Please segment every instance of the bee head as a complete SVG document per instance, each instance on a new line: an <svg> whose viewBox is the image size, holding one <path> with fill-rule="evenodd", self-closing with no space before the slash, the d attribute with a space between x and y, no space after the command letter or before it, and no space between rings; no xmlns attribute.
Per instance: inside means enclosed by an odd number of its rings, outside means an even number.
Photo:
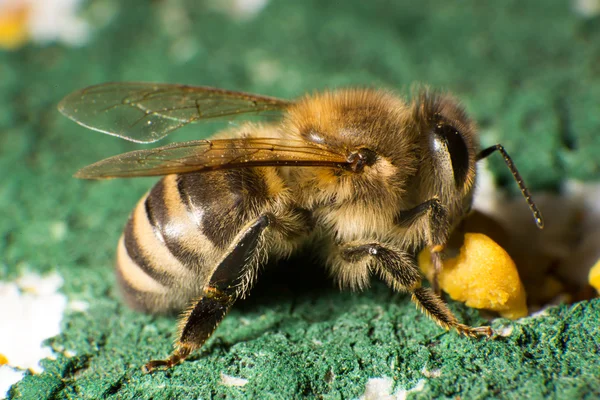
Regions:
<svg viewBox="0 0 600 400"><path fill-rule="evenodd" d="M421 192L423 197L436 195L446 199L446 204L459 203L470 203L471 195L474 186L476 158L479 145L475 123L470 119L456 100L450 96L423 91L415 102L413 110L417 130L421 137L421 164L419 174L423 183Z"/></svg>

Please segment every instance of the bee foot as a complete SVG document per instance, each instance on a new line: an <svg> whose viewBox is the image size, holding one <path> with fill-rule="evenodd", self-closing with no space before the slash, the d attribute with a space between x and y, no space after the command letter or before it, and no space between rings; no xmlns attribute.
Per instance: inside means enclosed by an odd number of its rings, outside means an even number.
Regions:
<svg viewBox="0 0 600 400"><path fill-rule="evenodd" d="M168 358L163 360L151 360L141 368L144 373L151 373L157 370L167 370L171 368L176 365L180 364L190 353L189 349L181 348L174 351L172 355Z"/></svg>

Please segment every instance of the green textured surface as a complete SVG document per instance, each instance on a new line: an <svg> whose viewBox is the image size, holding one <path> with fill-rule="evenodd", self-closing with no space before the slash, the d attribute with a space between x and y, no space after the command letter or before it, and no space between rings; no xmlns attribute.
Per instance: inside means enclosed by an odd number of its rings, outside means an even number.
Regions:
<svg viewBox="0 0 600 400"><path fill-rule="evenodd" d="M35 271L57 270L66 280L62 290L70 299L90 302L87 313L69 313L63 322L63 333L49 342L58 352L57 361L44 360L45 373L27 377L10 390L14 399L97 398L113 394L116 398L302 397L353 398L363 395L368 377L392 377L398 388L409 389L425 378L424 390L413 394L417 398L443 397L570 398L600 398L600 300L550 309L546 315L513 323L496 319L492 326L514 325L512 336L494 341L469 340L442 331L413 308L407 296L396 294L379 284L362 294L339 293L316 266L308 267L300 260L290 273L284 266L262 281L252 297L233 310L204 349L174 371L144 376L138 368L151 357L161 357L169 353L175 319L136 314L119 303L111 267L117 238L131 208L153 181L148 179L91 183L70 178L76 169L91 162L139 146L83 129L58 114L55 103L70 91L102 81L145 80L208 85L285 97L297 96L306 91L350 85L383 86L406 91L415 80L455 92L483 127L483 144L500 141L510 150L532 190L556 186L564 177L591 180L598 177L600 140L600 20L579 18L565 2L540 0L495 2L463 1L458 8L443 1L422 1L417 9L412 1L272 1L253 19L237 21L199 1L93 1L83 12L98 25L89 44L79 49L58 46L28 47L13 53L0 53L0 207L0 280L16 278L26 267ZM476 311L452 303L460 319L471 324L484 323ZM248 379L250 383L240 388L220 385L220 373ZM192 138L215 127L194 126L175 136L177 141ZM50 235L55 223L66 223L67 233L62 239ZM187 46L197 50L187 61L176 56ZM509 174L497 159L492 169L505 179ZM440 377L425 377L423 370L440 370ZM59 350L70 349L78 355L67 359ZM106 13L114 16L107 24L100 23Z"/></svg>

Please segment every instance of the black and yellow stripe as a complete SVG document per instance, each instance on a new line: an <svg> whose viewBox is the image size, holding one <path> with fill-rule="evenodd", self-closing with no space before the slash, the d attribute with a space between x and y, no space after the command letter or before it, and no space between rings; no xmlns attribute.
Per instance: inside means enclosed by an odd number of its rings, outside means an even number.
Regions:
<svg viewBox="0 0 600 400"><path fill-rule="evenodd" d="M224 257L235 237L246 224L266 208L270 201L269 186L261 169L241 169L213 173L169 175L160 180L138 204L130 217L118 246L116 269L118 281L126 300L133 308L149 312L167 312L185 309L191 299L201 295L219 261Z"/></svg>

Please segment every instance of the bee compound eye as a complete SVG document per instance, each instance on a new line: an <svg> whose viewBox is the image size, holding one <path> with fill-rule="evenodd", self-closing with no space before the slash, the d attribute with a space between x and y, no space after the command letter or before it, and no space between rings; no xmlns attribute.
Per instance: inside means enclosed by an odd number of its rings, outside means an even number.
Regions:
<svg viewBox="0 0 600 400"><path fill-rule="evenodd" d="M433 152L443 159L442 152L446 152L449 157L456 187L463 187L469 170L469 156L466 144L459 130L447 123L440 122L435 125L433 129L432 148Z"/></svg>

